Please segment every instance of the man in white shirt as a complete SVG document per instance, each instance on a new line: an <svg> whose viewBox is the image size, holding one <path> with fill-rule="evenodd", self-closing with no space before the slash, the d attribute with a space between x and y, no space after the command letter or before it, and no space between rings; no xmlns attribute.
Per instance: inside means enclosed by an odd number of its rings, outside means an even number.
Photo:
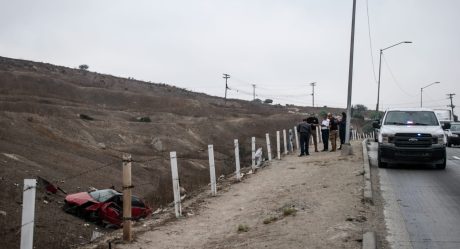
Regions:
<svg viewBox="0 0 460 249"><path fill-rule="evenodd" d="M325 115L321 123L321 132L323 144L323 150L321 151L328 151L329 137L329 120L327 117L327 115Z"/></svg>

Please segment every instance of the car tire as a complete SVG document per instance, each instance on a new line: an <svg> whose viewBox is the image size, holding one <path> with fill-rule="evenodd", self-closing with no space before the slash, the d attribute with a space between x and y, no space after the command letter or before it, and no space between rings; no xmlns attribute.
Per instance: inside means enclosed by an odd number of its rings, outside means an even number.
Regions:
<svg viewBox="0 0 460 249"><path fill-rule="evenodd" d="M436 169L443 170L446 168L447 156L445 148L444 150L444 159L443 163L437 164L436 165Z"/></svg>
<svg viewBox="0 0 460 249"><path fill-rule="evenodd" d="M62 208L66 213L74 214L76 213L75 210L75 206L71 206L66 200Z"/></svg>
<svg viewBox="0 0 460 249"><path fill-rule="evenodd" d="M448 142L447 145L448 147L452 147L452 143Z"/></svg>
<svg viewBox="0 0 460 249"><path fill-rule="evenodd" d="M377 159L378 163L378 167L381 168L385 168L389 165L385 162L382 162L381 157L381 153L379 148L378 153L378 157Z"/></svg>

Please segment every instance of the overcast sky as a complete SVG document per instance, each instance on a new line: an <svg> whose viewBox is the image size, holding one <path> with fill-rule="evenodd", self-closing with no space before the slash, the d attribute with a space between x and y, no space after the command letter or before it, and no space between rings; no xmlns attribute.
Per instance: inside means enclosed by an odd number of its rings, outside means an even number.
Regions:
<svg viewBox="0 0 460 249"><path fill-rule="evenodd" d="M256 96L261 99L271 98L276 103L306 105L312 105L312 89L309 83L318 82L315 91L315 106L346 107L352 0L204 0L186 1L166 0L123 1L109 0L49 1L0 0L0 56L44 62L76 68L81 64L88 64L91 71L155 82L160 82L223 97L225 84L222 73L230 74L228 96L232 98L252 99L252 84L256 84ZM423 102L425 107L444 108L449 104L446 93L457 93L453 103L460 107L460 0L357 0L354 74L352 104L365 104L370 110L376 107L379 50L402 41L412 41L412 44L402 44L384 51L382 62L380 109L391 107L418 107L420 103L420 88L436 81L442 82L424 89Z"/></svg>

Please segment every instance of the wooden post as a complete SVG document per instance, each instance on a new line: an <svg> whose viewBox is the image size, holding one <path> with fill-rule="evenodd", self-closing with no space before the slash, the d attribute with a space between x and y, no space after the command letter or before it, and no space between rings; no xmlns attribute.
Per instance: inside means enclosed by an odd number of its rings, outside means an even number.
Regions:
<svg viewBox="0 0 460 249"><path fill-rule="evenodd" d="M170 152L171 171L172 173L173 195L174 199L175 212L176 218L178 218L183 215L182 214L181 205L180 190L180 186L178 173L177 158L176 152Z"/></svg>
<svg viewBox="0 0 460 249"><path fill-rule="evenodd" d="M34 220L35 205L36 185L36 179L24 179L23 196L22 214L21 231L21 236L20 249L33 249Z"/></svg>
<svg viewBox="0 0 460 249"><path fill-rule="evenodd" d="M276 131L277 145L277 159L280 160L280 149L281 151L280 146L280 132L278 131Z"/></svg>
<svg viewBox="0 0 460 249"><path fill-rule="evenodd" d="M283 129L284 146L284 154L286 155L288 154L287 145L286 129Z"/></svg>
<svg viewBox="0 0 460 249"><path fill-rule="evenodd" d="M256 146L256 141L255 137L252 137L251 141L252 157L252 166L253 172L254 172L256 164L255 160Z"/></svg>
<svg viewBox="0 0 460 249"><path fill-rule="evenodd" d="M123 190L123 240L128 242L132 241L133 237L132 232L132 191L133 185L132 187L131 168L131 162L132 162L130 154L123 154L123 180L122 178Z"/></svg>
<svg viewBox="0 0 460 249"><path fill-rule="evenodd" d="M239 152L239 148L238 139L236 139L234 140L235 154L236 172L236 177L237 181L241 181L240 164Z"/></svg>
<svg viewBox="0 0 460 249"><path fill-rule="evenodd" d="M297 128L298 127L294 126L295 139L296 143L296 148L298 151L300 146L299 145L299 141L298 137Z"/></svg>
<svg viewBox="0 0 460 249"><path fill-rule="evenodd" d="M217 192L216 182L215 167L214 156L213 145L208 145L209 160L210 170L210 176L211 190L211 194L212 196L216 196Z"/></svg>
<svg viewBox="0 0 460 249"><path fill-rule="evenodd" d="M272 159L271 150L271 146L270 142L269 133L266 133L266 138L267 148L268 160L271 161Z"/></svg>

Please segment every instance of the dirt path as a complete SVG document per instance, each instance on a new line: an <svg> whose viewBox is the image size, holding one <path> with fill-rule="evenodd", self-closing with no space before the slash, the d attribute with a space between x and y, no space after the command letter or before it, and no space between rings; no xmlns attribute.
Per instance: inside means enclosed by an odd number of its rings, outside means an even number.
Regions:
<svg viewBox="0 0 460 249"><path fill-rule="evenodd" d="M342 157L339 152L329 152L313 153L308 157L286 156L280 161L275 160L269 166L246 178L242 182L228 186L215 197L206 198L197 210L186 210L194 215L153 228L153 230L137 236L133 244L117 244L116 249L163 248L361 248L362 229L366 218L365 206L362 202L362 154L359 143L353 145L355 155L348 157ZM243 229L247 227L247 232L237 230L240 225ZM286 215L295 208L295 214Z"/></svg>

